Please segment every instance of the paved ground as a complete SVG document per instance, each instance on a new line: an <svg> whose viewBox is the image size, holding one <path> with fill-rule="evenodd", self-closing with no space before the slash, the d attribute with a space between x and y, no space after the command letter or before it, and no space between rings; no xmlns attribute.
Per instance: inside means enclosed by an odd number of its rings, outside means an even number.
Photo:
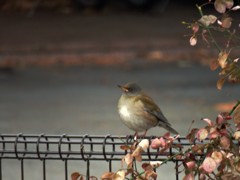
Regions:
<svg viewBox="0 0 240 180"><path fill-rule="evenodd" d="M66 15L39 13L29 19L25 15L0 14L0 62L2 66L7 64L11 68L5 71L1 71L0 78L0 133L41 133L60 134L64 133L71 134L128 134L133 133L121 123L116 110L116 105L121 91L115 86L130 81L138 82L147 93L151 95L161 107L165 115L173 125L181 134L185 135L191 122L195 120L194 126L198 127L204 125L200 120L203 116L214 119L219 111L215 107L220 103L231 103L240 98L239 92L240 86L225 85L222 91L216 90L217 72L211 72L207 66L200 65L199 60L206 55L199 46L195 50L188 46L188 39L183 37L187 32L180 22L185 19L190 20L194 19L197 14L187 7L174 4L169 6L165 13L160 16L132 13L113 13L106 12L99 15L85 16L78 14ZM61 171L54 165L49 165L54 173L52 179L62 179ZM29 177L38 177L39 168L30 162L25 166L35 172ZM92 164L93 173L100 174L104 171L99 164ZM173 179L174 174L169 175L168 170L160 169L161 176ZM149 131L149 135L160 135L165 132L156 128ZM11 161L7 162L13 169L19 164ZM72 165L69 169L74 171L83 168ZM50 66L61 61L65 66ZM5 173L11 180L15 174ZM65 68L66 65L78 64L78 66ZM29 67L37 64L46 68ZM167 61L172 63L161 63Z"/></svg>

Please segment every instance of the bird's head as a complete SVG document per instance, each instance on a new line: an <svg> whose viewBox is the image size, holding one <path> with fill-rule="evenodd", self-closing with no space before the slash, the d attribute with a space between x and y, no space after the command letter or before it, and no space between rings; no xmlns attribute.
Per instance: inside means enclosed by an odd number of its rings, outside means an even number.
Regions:
<svg viewBox="0 0 240 180"><path fill-rule="evenodd" d="M128 83L124 85L118 85L119 89L120 87L121 89L125 95L130 96L135 96L140 94L142 90L141 89L136 83Z"/></svg>

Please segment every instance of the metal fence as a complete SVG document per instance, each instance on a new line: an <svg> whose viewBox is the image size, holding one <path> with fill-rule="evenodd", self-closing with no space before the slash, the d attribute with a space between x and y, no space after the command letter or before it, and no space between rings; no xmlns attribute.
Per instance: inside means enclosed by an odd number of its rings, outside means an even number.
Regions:
<svg viewBox="0 0 240 180"><path fill-rule="evenodd" d="M64 179L68 180L71 173L68 168L69 161L80 161L85 162L86 170L86 180L91 174L90 169L92 172L91 163L93 161L104 161L108 163L107 171L112 171L112 163L115 161L121 161L123 156L128 153L120 148L121 145L131 144L133 141L133 137L129 136L125 136L107 135L103 136L89 135L69 135L65 134L59 135L48 135L42 134L38 135L32 134L0 134L0 180L3 180L4 166L5 165L3 161L7 159L12 159L20 162L19 168L20 170L19 179L24 180L26 171L25 168L25 164L27 160L33 160L41 162L42 180L48 180L47 171L47 162L54 160L57 160L64 164ZM159 153L159 150L148 149L143 155L142 153L143 161L162 161L176 153L173 148L168 150L170 151L163 153ZM180 144L185 148L191 146L185 138L180 138L173 143ZM176 169L171 170L176 173L176 179L179 179L178 170L179 159L173 159L172 161L175 165ZM150 140L156 137L153 136L145 137Z"/></svg>

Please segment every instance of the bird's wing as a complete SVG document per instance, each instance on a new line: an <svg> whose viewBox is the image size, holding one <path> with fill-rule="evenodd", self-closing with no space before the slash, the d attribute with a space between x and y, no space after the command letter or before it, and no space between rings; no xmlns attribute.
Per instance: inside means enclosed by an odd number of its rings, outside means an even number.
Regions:
<svg viewBox="0 0 240 180"><path fill-rule="evenodd" d="M145 95L141 96L141 98L137 99L142 102L143 110L149 114L155 117L160 122L158 123L159 125L163 124L171 126L170 124L160 109L150 97L144 94Z"/></svg>

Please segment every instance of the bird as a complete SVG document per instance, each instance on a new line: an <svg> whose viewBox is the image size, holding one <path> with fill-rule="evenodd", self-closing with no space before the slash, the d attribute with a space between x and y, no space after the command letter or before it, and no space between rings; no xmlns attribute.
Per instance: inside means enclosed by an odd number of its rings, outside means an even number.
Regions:
<svg viewBox="0 0 240 180"><path fill-rule="evenodd" d="M148 130L149 129L158 126L164 128L169 132L175 134L179 134L176 130L172 128L166 117L163 114L161 110L151 97L144 93L139 85L135 83L129 82L124 85L118 85L118 87L122 90L122 94L118 102L118 112L122 121L127 127L135 132L134 136L138 136L139 131L140 132L144 132L143 136L145 136Z"/></svg>

